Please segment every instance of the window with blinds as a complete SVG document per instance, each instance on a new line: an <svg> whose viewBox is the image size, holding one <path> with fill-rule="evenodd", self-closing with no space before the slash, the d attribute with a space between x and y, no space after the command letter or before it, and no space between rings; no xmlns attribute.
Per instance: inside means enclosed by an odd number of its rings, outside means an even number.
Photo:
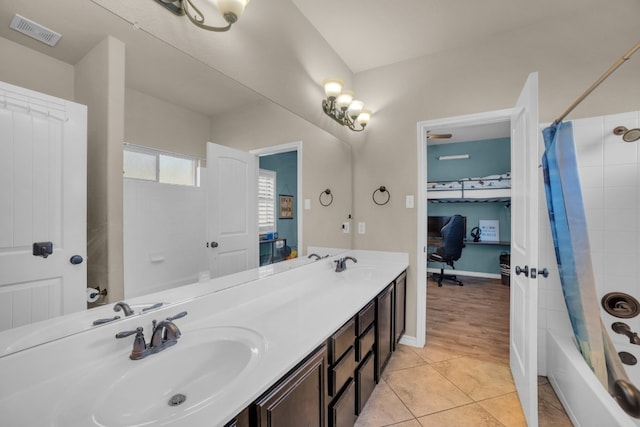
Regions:
<svg viewBox="0 0 640 427"><path fill-rule="evenodd" d="M271 170L259 169L258 196L258 209L259 233L267 233L277 231L276 226L276 172Z"/></svg>

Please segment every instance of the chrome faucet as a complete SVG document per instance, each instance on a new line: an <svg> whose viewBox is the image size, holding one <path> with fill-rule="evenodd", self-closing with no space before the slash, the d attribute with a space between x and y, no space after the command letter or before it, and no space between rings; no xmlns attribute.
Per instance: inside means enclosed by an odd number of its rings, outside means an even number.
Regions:
<svg viewBox="0 0 640 427"><path fill-rule="evenodd" d="M151 340L147 345L143 332L143 328L139 327L131 331L124 331L115 335L117 339L126 337L135 334L132 351L129 357L133 360L138 360L146 357L152 354L160 352L167 348L176 344L181 335L179 328L172 321L186 316L188 312L184 311L172 317L157 322L153 320L153 330Z"/></svg>
<svg viewBox="0 0 640 427"><path fill-rule="evenodd" d="M347 256L340 259L333 261L336 263L336 267L335 272L341 272L345 270L346 270L346 261L349 260L354 261L352 262L357 263L357 259L353 257L349 256Z"/></svg>
<svg viewBox="0 0 640 427"><path fill-rule="evenodd" d="M126 302L122 301L117 303L116 303L112 309L116 312L123 311L126 317L130 316L134 314L134 310L130 308L130 307Z"/></svg>
<svg viewBox="0 0 640 427"><path fill-rule="evenodd" d="M632 331L629 325L625 323L621 322L614 322L612 325L612 330L619 334L624 334L630 339L630 343L633 344L640 345L640 338L637 333Z"/></svg>

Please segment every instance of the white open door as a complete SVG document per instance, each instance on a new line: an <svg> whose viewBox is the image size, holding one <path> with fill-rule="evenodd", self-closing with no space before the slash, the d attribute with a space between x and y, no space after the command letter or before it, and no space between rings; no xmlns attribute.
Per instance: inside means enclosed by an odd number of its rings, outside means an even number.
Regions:
<svg viewBox="0 0 640 427"><path fill-rule="evenodd" d="M86 183L86 128L87 110L84 106L0 82L0 331L81 310L86 308ZM34 255L34 243L50 242L52 250L46 257Z"/></svg>
<svg viewBox="0 0 640 427"><path fill-rule="evenodd" d="M256 155L213 143L207 143L207 243L206 243L211 277L217 277L257 267L259 263L258 248L258 228L257 213L258 159Z"/></svg>
<svg viewBox="0 0 640 427"><path fill-rule="evenodd" d="M538 297L536 275L538 256L538 168L539 161L538 146L538 73L532 73L528 78L516 105L511 120L512 135L511 144L512 184L511 275L510 302L510 366L522 407L529 426L538 426L537 373L537 301Z"/></svg>

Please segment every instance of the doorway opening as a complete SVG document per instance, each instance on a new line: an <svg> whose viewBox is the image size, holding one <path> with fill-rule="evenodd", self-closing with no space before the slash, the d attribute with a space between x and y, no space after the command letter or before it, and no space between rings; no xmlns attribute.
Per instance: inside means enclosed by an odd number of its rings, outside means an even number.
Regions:
<svg viewBox="0 0 640 427"><path fill-rule="evenodd" d="M419 144L418 173L418 228L417 297L417 322L416 345L423 346L426 342L428 253L433 250L433 241L430 248L428 224L429 216L443 216L447 213L451 214L460 213L468 219L465 232L467 241L472 240L471 233L479 220L495 220L494 215L501 214L504 222L503 228L506 236L511 223L506 200L488 210L473 208L474 203L467 204L461 202L445 203L437 197L429 198L429 180L439 178L438 171L443 171L443 180L456 182L464 178L482 178L485 161L493 156L491 152L483 153L481 149L474 148L472 144L484 145L485 149L504 147L505 141L510 141L512 109L507 109L482 113L427 121L418 123ZM484 272L478 272L473 264L466 264L462 260L456 268L465 276L495 278L500 278L498 259L496 258L497 271L488 269ZM500 153L499 165L510 164L510 155L505 158L504 153ZM498 241L504 245L492 245L493 249L504 247L505 251L509 250L508 243ZM429 272L440 271L439 265L429 264ZM432 176L429 167L429 157L436 176ZM478 252L486 248L478 247L468 251ZM485 175L498 175L508 171L496 172ZM477 141L495 141L486 145ZM453 188L461 193L465 190L461 188ZM468 249L473 245L466 245L462 252ZM479 164L472 167L474 161ZM480 217L484 215L491 215L491 217ZM456 172L458 176L449 175ZM431 230L432 235L438 233ZM465 164L452 165L461 162Z"/></svg>
<svg viewBox="0 0 640 427"><path fill-rule="evenodd" d="M260 231L259 252L261 266L297 257L301 250L303 238L302 231L302 204L301 200L302 190L302 141L250 151L259 157L260 173L273 180L274 186L272 193L273 201L273 220L266 218L264 222L266 227Z"/></svg>

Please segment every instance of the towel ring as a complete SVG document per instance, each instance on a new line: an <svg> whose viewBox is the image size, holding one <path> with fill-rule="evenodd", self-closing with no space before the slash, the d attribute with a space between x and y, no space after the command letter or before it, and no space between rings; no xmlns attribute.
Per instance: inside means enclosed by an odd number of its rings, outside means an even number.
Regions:
<svg viewBox="0 0 640 427"><path fill-rule="evenodd" d="M374 191L372 195L372 198L375 204L380 205L386 205L390 200L390 193L386 188L385 186L381 186L375 190ZM376 193L378 192L387 194L387 199L383 202L378 202L376 199Z"/></svg>
<svg viewBox="0 0 640 427"><path fill-rule="evenodd" d="M327 188L327 189L320 193L319 200L320 204L325 207L331 205L333 201L333 196L330 189ZM325 195L325 194L329 196L329 199L327 203L324 203L323 200L323 195Z"/></svg>

